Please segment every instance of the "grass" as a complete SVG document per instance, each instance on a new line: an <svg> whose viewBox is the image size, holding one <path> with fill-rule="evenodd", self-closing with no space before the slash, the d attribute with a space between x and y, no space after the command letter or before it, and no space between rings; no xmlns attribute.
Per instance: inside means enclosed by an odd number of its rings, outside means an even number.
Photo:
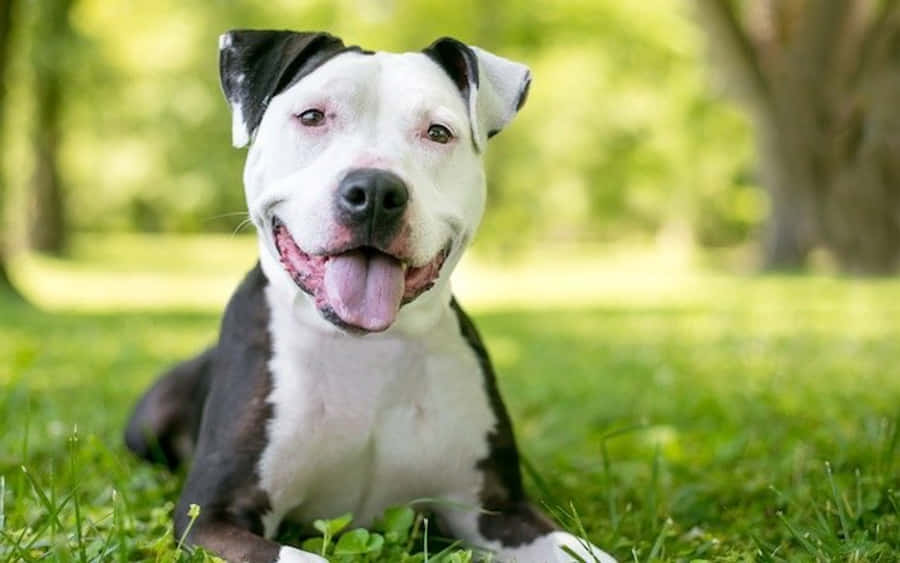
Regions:
<svg viewBox="0 0 900 563"><path fill-rule="evenodd" d="M561 253L552 265L545 261L495 268L474 262L464 264L458 286L463 303L474 304L474 316L493 355L526 462L526 480L530 489L570 530L580 530L623 561L900 561L900 281L851 280L821 277L736 277L698 270L648 252L635 261L633 253L603 253ZM82 237L67 261L28 257L16 263L16 273L38 308L0 301L0 561L174 561L177 539L171 537L170 515L181 479L131 459L121 444L121 430L132 402L163 367L195 351L215 337L221 303L252 258L254 244L246 239L107 238ZM181 559L203 560L203 554L181 551Z"/></svg>

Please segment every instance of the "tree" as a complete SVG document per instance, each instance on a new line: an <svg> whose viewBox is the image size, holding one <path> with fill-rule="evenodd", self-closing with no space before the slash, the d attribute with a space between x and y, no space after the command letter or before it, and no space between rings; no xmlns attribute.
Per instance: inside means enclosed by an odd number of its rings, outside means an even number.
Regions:
<svg viewBox="0 0 900 563"><path fill-rule="evenodd" d="M0 6L0 137L4 132L4 121L6 105L6 78L10 49L10 35L12 28L12 20L15 0L6 0ZM6 179L2 158L0 158L0 294L7 294L14 291L8 275L6 264L6 228L5 213Z"/></svg>
<svg viewBox="0 0 900 563"><path fill-rule="evenodd" d="M749 109L757 140L759 177L768 192L771 206L766 245L767 266L777 268L801 267L810 251L817 247L826 248L846 272L881 273L895 270L900 264L900 88L900 12L898 0L697 0L698 13L709 38L711 53L735 94Z"/></svg>
<svg viewBox="0 0 900 563"><path fill-rule="evenodd" d="M64 249L66 241L66 221L62 180L59 163L59 149L61 141L61 117L63 89L63 76L68 52L71 46L71 29L68 21L72 0L48 0L41 2L32 41L32 64L34 71L35 126L33 133L33 148L35 166L31 182L29 213L29 242L35 250L58 254Z"/></svg>

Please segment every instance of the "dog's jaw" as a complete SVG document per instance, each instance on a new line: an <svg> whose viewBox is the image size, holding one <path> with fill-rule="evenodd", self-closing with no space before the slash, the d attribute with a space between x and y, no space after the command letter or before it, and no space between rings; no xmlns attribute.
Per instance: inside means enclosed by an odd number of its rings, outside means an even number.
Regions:
<svg viewBox="0 0 900 563"><path fill-rule="evenodd" d="M440 251L424 264L410 265L404 255L394 255L369 247L337 247L330 251L317 254L305 252L295 241L286 225L273 216L271 234L281 267L299 289L310 296L322 317L338 327L352 333L381 332L391 327L400 308L414 301L434 286L440 277L453 245L449 240Z"/></svg>

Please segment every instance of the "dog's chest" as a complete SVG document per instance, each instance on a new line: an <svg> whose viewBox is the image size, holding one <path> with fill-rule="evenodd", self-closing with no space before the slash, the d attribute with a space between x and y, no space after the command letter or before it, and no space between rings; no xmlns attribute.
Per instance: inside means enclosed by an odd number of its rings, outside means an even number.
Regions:
<svg viewBox="0 0 900 563"><path fill-rule="evenodd" d="M445 498L460 502L476 502L482 478L475 465L488 454L487 435L496 422L485 393L483 376L475 355L460 334L451 314L427 337L414 339L369 337L352 339L340 336L297 337L288 314L273 310L272 327L273 354L270 364L273 387L270 397L273 409L268 431L268 443L259 462L260 486L268 493L272 509L265 522L268 533L273 533L283 518L306 522L351 511L356 525L367 525L387 507L419 498Z"/></svg>

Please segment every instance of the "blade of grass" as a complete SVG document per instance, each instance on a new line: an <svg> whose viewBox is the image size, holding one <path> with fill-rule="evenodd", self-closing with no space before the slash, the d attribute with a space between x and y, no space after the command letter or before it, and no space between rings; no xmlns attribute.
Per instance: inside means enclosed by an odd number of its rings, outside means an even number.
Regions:
<svg viewBox="0 0 900 563"><path fill-rule="evenodd" d="M423 521L424 530L423 533L423 540L424 562L427 563L429 562L428 541L428 518L424 516Z"/></svg>
<svg viewBox="0 0 900 563"><path fill-rule="evenodd" d="M453 550L460 546L462 542L459 540L455 540L443 549L434 555L433 560L440 562L445 557Z"/></svg>
<svg viewBox="0 0 900 563"><path fill-rule="evenodd" d="M183 545L193 525L200 514L200 507L195 504L190 504L187 514L190 519L184 531L178 541L175 552L176 556L180 556Z"/></svg>
<svg viewBox="0 0 900 563"><path fill-rule="evenodd" d="M87 563L86 547L82 533L82 520L77 484L72 491L74 511L76 530L75 529L79 559L81 563ZM77 424L69 441L70 449L70 473L74 481L76 474L76 460L78 439L77 428Z"/></svg>
<svg viewBox="0 0 900 563"><path fill-rule="evenodd" d="M40 502L48 512L51 529L64 529L58 518L58 514L71 496L70 494L59 506L55 506L37 481L35 477L30 474L24 465L20 468L31 485L34 492Z"/></svg>
<svg viewBox="0 0 900 563"><path fill-rule="evenodd" d="M613 540L617 539L620 520L615 503L615 491L612 485L611 467L606 440L601 440L601 456L604 478L604 487L607 498L607 507L611 524L614 532Z"/></svg>
<svg viewBox="0 0 900 563"><path fill-rule="evenodd" d="M896 492L892 489L888 489L886 497L889 502L893 508L896 515L900 518L900 508L897 503L895 497Z"/></svg>
<svg viewBox="0 0 900 563"><path fill-rule="evenodd" d="M832 470L830 462L825 461L825 466L826 474L829 482L842 530L844 540L847 541L850 539L850 535L849 526L844 508L843 502L833 478Z"/></svg>
<svg viewBox="0 0 900 563"><path fill-rule="evenodd" d="M647 558L648 563L659 557L664 545L665 534L672 523L672 519L667 519L663 524Z"/></svg>
<svg viewBox="0 0 900 563"><path fill-rule="evenodd" d="M416 516L405 550L406 552L410 552L417 537L419 532L422 521L424 517L421 513L417 513Z"/></svg>
<svg viewBox="0 0 900 563"><path fill-rule="evenodd" d="M124 535L122 514L121 513L118 489L112 488L113 517L113 529L118 539L117 546L117 552L120 563L127 563L128 559L127 546Z"/></svg>
<svg viewBox="0 0 900 563"><path fill-rule="evenodd" d="M21 547L21 543L29 528L23 528L19 534L18 538L13 539L4 531L0 529L0 537L3 537L5 540L12 548L5 561L7 563L11 562L16 554L24 561L35 561L27 553L27 551Z"/></svg>
<svg viewBox="0 0 900 563"><path fill-rule="evenodd" d="M896 452L900 443L900 413L898 413L892 424L888 423L889 431L886 439L883 454L882 452L883 468L882 474L886 479L893 474L893 467L897 457Z"/></svg>
<svg viewBox="0 0 900 563"><path fill-rule="evenodd" d="M778 511L777 516L788 529L798 542L812 555L817 557L819 554L815 547L798 531L793 527L781 511Z"/></svg>
<svg viewBox="0 0 900 563"><path fill-rule="evenodd" d="M548 485L529 458L520 453L520 464L537 488L540 493L541 497L552 500L553 496Z"/></svg>
<svg viewBox="0 0 900 563"><path fill-rule="evenodd" d="M111 517L113 521L113 526L110 527L106 535L102 546L98 553L104 554L111 553L119 547L113 545L113 538L118 535L117 527L115 525L115 509L98 522L98 524ZM104 558L100 560L106 560Z"/></svg>
<svg viewBox="0 0 900 563"><path fill-rule="evenodd" d="M41 535L51 525L53 518L45 518L39 526L33 531L33 535L29 541L24 547L25 550L29 550L41 539ZM71 494L64 498L63 501L58 508L61 509L71 500Z"/></svg>
<svg viewBox="0 0 900 563"><path fill-rule="evenodd" d="M661 453L659 444L657 443L654 450L653 462L651 469L651 478L647 494L647 498L645 506L645 520L651 532L657 531L656 525L657 503L657 492L659 480L659 473Z"/></svg>
<svg viewBox="0 0 900 563"><path fill-rule="evenodd" d="M598 562L598 557L594 552L593 546L589 541L587 532L579 515L573 501L570 500L571 517L577 531L576 539L585 551L590 554L594 562Z"/></svg>
<svg viewBox="0 0 900 563"><path fill-rule="evenodd" d="M810 504L822 532L830 537L835 537L836 535L834 528L826 515L819 507L815 500L811 500Z"/></svg>
<svg viewBox="0 0 900 563"><path fill-rule="evenodd" d="M588 563L578 554L571 548L568 546L562 546L562 550L575 561L578 563Z"/></svg>

